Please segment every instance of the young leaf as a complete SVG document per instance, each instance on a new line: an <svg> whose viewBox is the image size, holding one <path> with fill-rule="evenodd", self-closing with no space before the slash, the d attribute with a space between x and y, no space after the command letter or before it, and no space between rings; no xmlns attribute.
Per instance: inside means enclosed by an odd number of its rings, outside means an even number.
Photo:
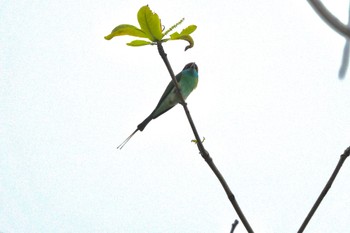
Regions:
<svg viewBox="0 0 350 233"><path fill-rule="evenodd" d="M132 41L128 43L127 44L127 45L132 46L142 46L151 44L151 42L142 40L136 40Z"/></svg>
<svg viewBox="0 0 350 233"><path fill-rule="evenodd" d="M181 33L176 32L170 35L170 37L172 40L181 39L181 37L186 36L187 36L196 30L197 26L195 25L191 25L181 31Z"/></svg>
<svg viewBox="0 0 350 233"><path fill-rule="evenodd" d="M185 51L188 49L192 48L194 45L194 43L193 38L189 35L181 35L179 39L185 40L190 43L189 44L189 45L185 47Z"/></svg>
<svg viewBox="0 0 350 233"><path fill-rule="evenodd" d="M191 25L182 30L181 33L176 32L170 35L170 38L164 38L167 34L175 28L184 21L184 18L163 33L161 22L158 15L152 12L148 5L147 5L140 8L137 14L138 21L140 26L140 28L127 24L122 24L113 29L111 33L105 37L106 41L118 36L126 35L150 39L150 41L142 40L134 40L126 45L133 46L140 46L152 44L156 44L153 42L159 42L164 43L170 40L184 40L190 43L186 46L185 51L188 49L193 47L194 42L190 34L196 30L197 26L195 25Z"/></svg>
<svg viewBox="0 0 350 233"><path fill-rule="evenodd" d="M197 26L195 25L191 25L181 31L181 33L176 32L170 35L170 39L173 40L179 40L179 39L188 41L190 45L186 46L185 51L188 49L193 47L194 46L194 42L192 37L188 34L190 34L196 30Z"/></svg>
<svg viewBox="0 0 350 233"><path fill-rule="evenodd" d="M137 15L138 21L140 25L141 29L151 41L156 42L154 41L159 41L161 40L163 36L161 27L161 23L159 18L157 14L152 12L149 7L148 5L141 7Z"/></svg>
<svg viewBox="0 0 350 233"><path fill-rule="evenodd" d="M183 35L182 35L177 32L176 32L170 35L170 37L171 40L185 40L190 43L189 44L189 45L185 47L185 52L188 49L193 47L194 46L194 42L191 36L187 34Z"/></svg>
<svg viewBox="0 0 350 233"><path fill-rule="evenodd" d="M192 33L196 30L197 26L195 25L191 25L181 31L180 35L188 35Z"/></svg>
<svg viewBox="0 0 350 233"><path fill-rule="evenodd" d="M132 25L126 24L121 24L112 30L112 32L108 35L104 37L107 40L109 40L116 36L128 35L131 36L139 37L143 38L147 38L146 34L143 31L136 27Z"/></svg>
<svg viewBox="0 0 350 233"><path fill-rule="evenodd" d="M170 35L170 39L173 40L179 39L180 35L178 32L176 32Z"/></svg>

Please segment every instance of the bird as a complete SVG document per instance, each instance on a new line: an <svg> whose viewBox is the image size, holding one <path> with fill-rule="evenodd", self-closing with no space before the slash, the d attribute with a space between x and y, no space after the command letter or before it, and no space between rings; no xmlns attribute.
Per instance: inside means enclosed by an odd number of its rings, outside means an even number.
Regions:
<svg viewBox="0 0 350 233"><path fill-rule="evenodd" d="M137 131L143 131L150 121L160 116L172 108L177 104L180 103L180 99L173 81L170 82L164 92L155 108L148 117L143 120L137 127L135 131L120 144L116 149L122 149L125 145L132 137ZM182 71L175 76L179 86L180 92L184 100L186 100L193 90L197 87L198 81L198 66L193 62L186 64Z"/></svg>

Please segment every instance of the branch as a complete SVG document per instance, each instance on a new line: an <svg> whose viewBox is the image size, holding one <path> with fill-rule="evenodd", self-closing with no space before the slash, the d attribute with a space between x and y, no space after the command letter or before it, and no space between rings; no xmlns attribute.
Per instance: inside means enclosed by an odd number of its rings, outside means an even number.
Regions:
<svg viewBox="0 0 350 233"><path fill-rule="evenodd" d="M313 215L316 211L323 199L331 187L337 175L346 159L350 154L350 147L348 147L340 157L340 158L336 167L334 171L326 185L322 191L320 195L313 206L306 218L298 231L298 233L302 233L306 227Z"/></svg>
<svg viewBox="0 0 350 233"><path fill-rule="evenodd" d="M343 79L345 76L348 68L349 60L350 49L349 44L349 39L345 38L346 40L346 42L343 50L343 54L341 66L339 70L338 75L339 79ZM350 4L349 6L348 19L348 23L347 25L350 29Z"/></svg>
<svg viewBox="0 0 350 233"><path fill-rule="evenodd" d="M350 39L350 29L329 12L327 8L323 5L321 1L317 0L308 0L309 3L320 17L333 29L338 33L347 38Z"/></svg>
<svg viewBox="0 0 350 233"><path fill-rule="evenodd" d="M348 68L349 60L350 49L349 45L349 41L347 38L346 41L343 51L342 61L341 66L339 70L338 75L339 79L343 79L345 76Z"/></svg>
<svg viewBox="0 0 350 233"><path fill-rule="evenodd" d="M187 107L187 104L183 98L180 92L179 86L177 82L173 71L169 62L167 58L167 54L165 53L161 42L157 42L158 51L164 62L168 70L176 88L180 99L180 103L181 103L185 111L187 117L190 124L196 140L197 140L197 146L203 158L207 163L219 180L225 191L228 197L246 229L249 233L253 233L253 231L244 215L239 206L233 194L230 189L225 180L217 168L209 154L205 149L195 126L189 111Z"/></svg>
<svg viewBox="0 0 350 233"><path fill-rule="evenodd" d="M232 225L230 233L233 233L239 222L237 221L239 220L235 220L233 224Z"/></svg>

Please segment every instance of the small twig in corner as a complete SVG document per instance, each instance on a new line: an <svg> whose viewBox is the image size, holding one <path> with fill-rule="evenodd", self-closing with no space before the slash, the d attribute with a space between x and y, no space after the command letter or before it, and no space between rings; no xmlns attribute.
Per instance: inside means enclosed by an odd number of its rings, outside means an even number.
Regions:
<svg viewBox="0 0 350 233"><path fill-rule="evenodd" d="M343 53L341 67L340 67L338 75L339 79L343 79L345 76L348 68L349 62L349 60L350 46L349 47L350 40L349 38L345 38L346 42L343 51ZM349 3L348 22L347 26L350 28L350 5Z"/></svg>
<svg viewBox="0 0 350 233"><path fill-rule="evenodd" d="M347 38L350 39L350 28L349 28L344 24L340 21L333 15L328 10L322 3L320 0L308 0L309 3L320 17L333 29L338 33Z"/></svg>
<svg viewBox="0 0 350 233"><path fill-rule="evenodd" d="M305 219L303 223L298 231L298 233L302 233L305 229L307 225L317 209L331 187L337 175L346 159L350 154L350 146L349 146L340 157L340 158L336 167L329 180L323 190Z"/></svg>
<svg viewBox="0 0 350 233"><path fill-rule="evenodd" d="M235 229L239 222L237 219L236 219L232 225L230 233L233 233Z"/></svg>

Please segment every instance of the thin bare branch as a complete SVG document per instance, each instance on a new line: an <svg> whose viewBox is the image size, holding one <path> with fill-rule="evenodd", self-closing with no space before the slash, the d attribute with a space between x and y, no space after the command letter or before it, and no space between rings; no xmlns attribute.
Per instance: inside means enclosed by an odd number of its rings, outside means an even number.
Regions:
<svg viewBox="0 0 350 233"><path fill-rule="evenodd" d="M239 222L237 221L239 220L235 220L233 224L232 225L230 233L233 233Z"/></svg>
<svg viewBox="0 0 350 233"><path fill-rule="evenodd" d="M346 159L350 154L350 146L349 146L340 157L340 158L336 167L329 180L323 190L305 219L303 223L298 231L298 233L302 233L305 229L307 225L319 206L323 199L324 198L331 187L337 175Z"/></svg>
<svg viewBox="0 0 350 233"><path fill-rule="evenodd" d="M343 51L343 53L341 67L340 67L338 75L339 79L343 79L345 77L348 67L349 63L350 45L349 47L350 40L347 38L345 38L346 42ZM348 23L347 25L349 29L350 27L350 3L349 6L348 19Z"/></svg>
<svg viewBox="0 0 350 233"><path fill-rule="evenodd" d="M350 39L350 29L333 15L323 4L321 1L317 0L308 0L309 3L320 17L333 29L340 34L345 37L349 39Z"/></svg>
<svg viewBox="0 0 350 233"><path fill-rule="evenodd" d="M195 126L189 111L187 105L180 92L178 83L177 82L175 76L163 47L162 42L158 42L157 45L158 51L164 62L167 68L177 90L180 99L180 103L182 104L196 140L197 140L197 146L203 158L207 163L219 180L225 191L230 201L237 213L246 229L250 233L254 233L238 204L233 194L230 189L225 180L217 168L209 154L204 147L200 137Z"/></svg>

